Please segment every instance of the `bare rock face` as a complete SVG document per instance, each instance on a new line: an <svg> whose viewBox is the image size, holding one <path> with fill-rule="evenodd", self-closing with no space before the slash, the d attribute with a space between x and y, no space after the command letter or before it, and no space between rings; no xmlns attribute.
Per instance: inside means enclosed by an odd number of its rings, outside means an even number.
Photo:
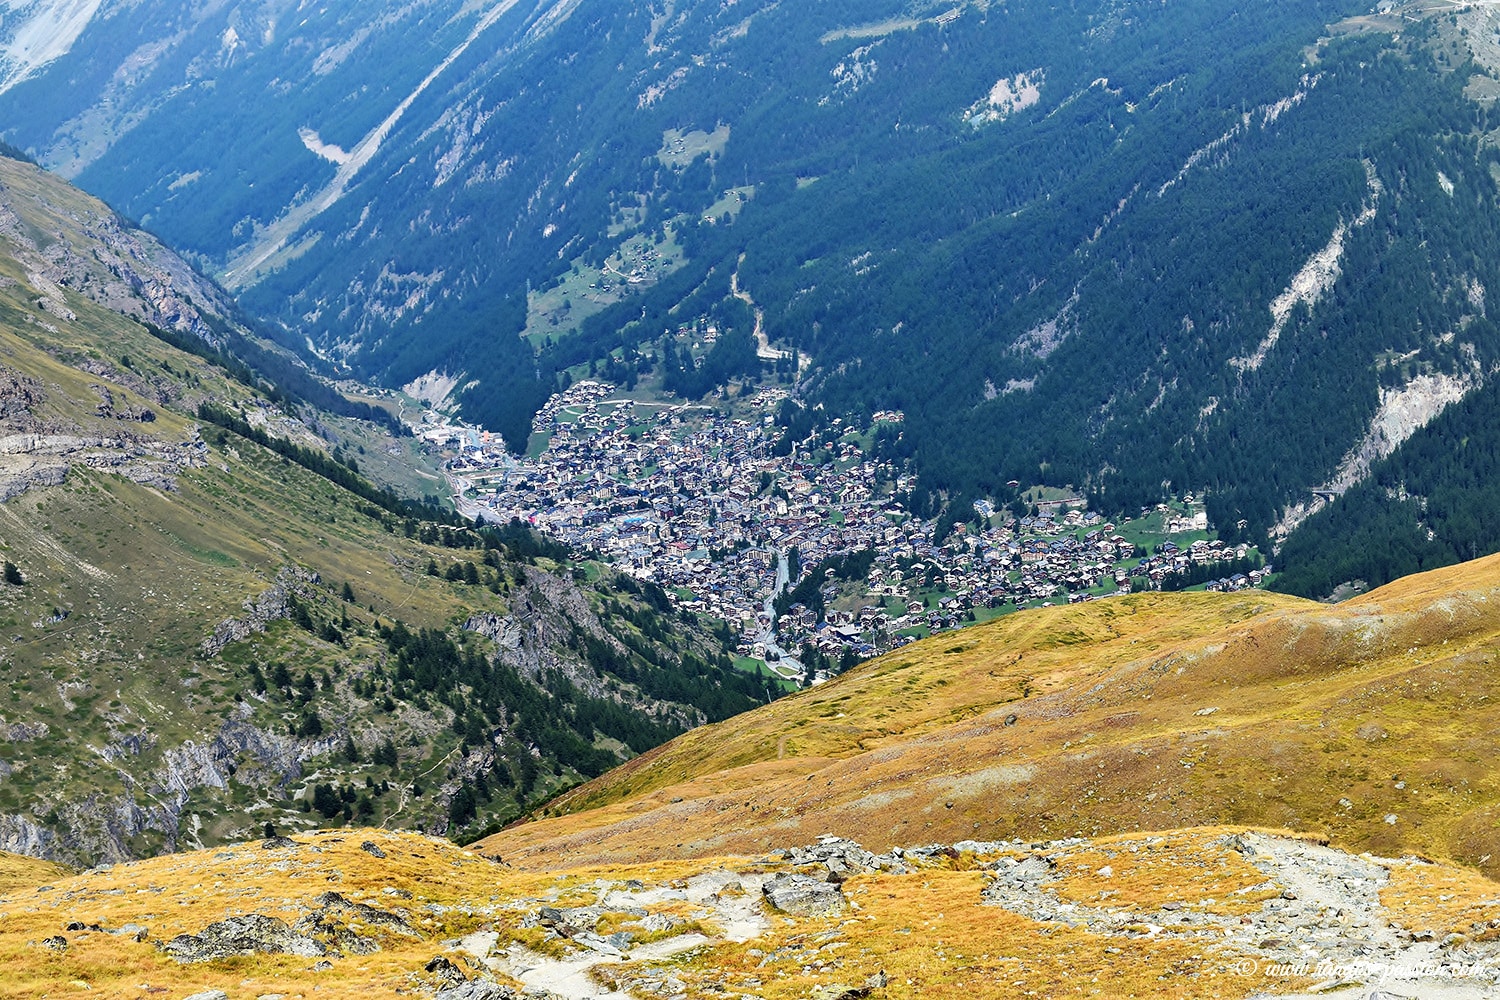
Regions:
<svg viewBox="0 0 1500 1000"><path fill-rule="evenodd" d="M0 849L75 864L112 863L130 860L137 856L130 843L142 833L161 833L165 850L175 850L180 843L182 815L195 790L206 788L225 789L233 773L264 788L282 788L302 775L303 759L328 750L328 745L295 741L282 733L262 730L242 718L231 717L214 733L164 749L162 764L151 772L136 791L111 797L94 795L56 804L59 821L55 827L41 825L35 816L26 813L0 814ZM139 752L142 745L112 744L100 752L106 762ZM0 737L9 729L0 719Z"/></svg>
<svg viewBox="0 0 1500 1000"><path fill-rule="evenodd" d="M271 587L255 598L247 598L243 606L247 613L245 617L225 620L218 625L212 635L203 640L201 647L206 656L215 656L231 643L244 640L253 634L263 632L271 622L289 617L289 595L307 593L307 588L318 582L318 576L295 566L286 566L281 569Z"/></svg>
<svg viewBox="0 0 1500 1000"><path fill-rule="evenodd" d="M61 289L73 291L107 308L165 328L177 330L219 345L222 339L207 315L230 315L232 308L223 292L149 234L130 227L100 203L84 203L65 216L53 207L22 202L19 194L0 199L0 236L10 243L16 259L28 270L28 283L39 291L38 307L57 318L72 320ZM90 245L92 253L79 253L67 238L53 238L42 245L34 236L39 225L53 236L71 236ZM37 168L13 162L6 169L24 173Z"/></svg>
<svg viewBox="0 0 1500 1000"><path fill-rule="evenodd" d="M276 917L255 913L232 917L209 925L197 934L182 934L157 947L179 963L188 964L250 954L281 954L308 957L370 954L379 950L379 943L371 936L355 932L349 925L353 922L388 933L415 938L421 937L401 916L363 904L349 901L336 892L327 892L317 898L319 908L291 925Z"/></svg>
<svg viewBox="0 0 1500 1000"><path fill-rule="evenodd" d="M499 648L497 659L535 681L550 671L560 671L568 680L589 697L619 700L618 688L606 682L601 674L569 649L574 629L592 635L621 655L628 655L628 649L604 624L574 582L540 570L528 570L524 585L512 594L512 613L504 617L490 613L475 614L466 621L464 628L493 640ZM708 721L701 711L655 699L638 692L633 699L637 708L657 720L691 728Z"/></svg>

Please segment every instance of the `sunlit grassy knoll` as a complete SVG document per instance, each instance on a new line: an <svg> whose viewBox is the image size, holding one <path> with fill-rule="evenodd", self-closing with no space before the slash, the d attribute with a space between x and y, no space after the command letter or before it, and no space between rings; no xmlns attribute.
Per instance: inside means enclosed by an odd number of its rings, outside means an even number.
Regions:
<svg viewBox="0 0 1500 1000"><path fill-rule="evenodd" d="M1408 859L1391 866L1389 883L1380 893L1381 901L1390 911L1393 922L1414 934L1429 934L1437 941L1455 933L1476 942L1500 940L1500 883L1471 870L1444 865L1436 865L1420 859Z"/></svg>
<svg viewBox="0 0 1500 1000"><path fill-rule="evenodd" d="M0 852L0 893L8 892L14 889L38 886L51 880L65 877L71 874L69 869L51 862L7 852Z"/></svg>
<svg viewBox="0 0 1500 1000"><path fill-rule="evenodd" d="M346 999L431 989L436 983L422 968L439 953L473 970L452 943L475 930L494 931L502 953L512 942L552 958L566 958L574 946L525 920L541 906L592 906L630 879L649 887L678 888L700 872L764 872L767 860L740 856L569 868L570 854L558 853L554 866L527 871L437 839L370 828L296 835L295 846L266 848L256 842L159 858L76 875L36 867L0 893L0 997L75 996L132 998L222 989L232 997L270 994ZM1266 987L1266 979L1242 974L1238 952L1211 939L1161 935L1144 921L1167 905L1232 917L1253 912L1281 891L1225 840L1246 828L1220 826L1042 845L1060 905L1142 914L1143 922L1104 931L1078 919L1039 922L983 900L996 854L931 855L909 874L857 873L842 886L850 909L840 917L803 918L764 909L765 929L741 944L720 940L723 929L685 900L653 902L651 910L686 922L638 938L636 944L692 932L711 938L708 943L669 958L595 966L594 975L604 985L627 989L639 977L676 978L688 996L749 995L771 1000L803 1000L838 982L854 988L883 975L885 997L1217 997L1238 1000ZM180 933L196 933L224 917L258 912L293 922L320 908L327 890L403 918L415 935L346 916L346 927L379 942L378 952L314 959L262 954L181 966L154 947ZM1497 885L1468 870L1414 861L1387 862L1392 879L1380 896L1398 924L1416 933L1491 937ZM632 929L637 917L623 910L606 913L597 932ZM1279 990L1304 988L1312 979L1287 975L1275 980ZM147 928L148 938L106 933L128 925ZM62 952L38 944L59 934L68 944ZM103 929L66 930L74 922ZM1029 853L1006 845L999 854Z"/></svg>
<svg viewBox="0 0 1500 1000"><path fill-rule="evenodd" d="M299 837L299 848L265 851L255 842L222 851L177 855L57 880L48 892L17 890L0 899L4 931L0 935L0 961L8 971L0 980L0 996L70 995L86 990L91 997L140 997L142 982L176 995L218 987L235 995L274 992L343 998L387 994L406 987L447 935L471 931L477 920L449 909L465 898L488 902L483 886L504 872L497 865L441 841L377 830ZM224 917L257 912L293 921L316 907L315 897L330 890L387 911L406 913L422 939L361 927L360 933L376 933L382 950L371 955L335 958L328 972L313 971L314 959L267 955L184 966L159 953L153 945L181 933L195 933ZM138 942L130 935L63 931L73 921L115 930L130 922L149 928L149 940ZM58 934L68 938L68 951L59 954L35 946L35 941ZM387 852L383 861L359 849L370 840ZM386 888L411 896L387 894Z"/></svg>
<svg viewBox="0 0 1500 1000"><path fill-rule="evenodd" d="M904 648L825 684L711 728L692 732L569 795L557 805L574 811L617 798L625 787L632 796L690 775L707 775L760 761L812 757L843 758L890 743L898 743L1062 686L1074 678L1095 676L1107 665L1094 647L1086 659L1076 651L1083 644L1105 643L1112 658L1139 657L1187 635L1246 618L1269 607L1297 603L1292 599L1254 593L1233 601L1139 597L1008 618Z"/></svg>
<svg viewBox="0 0 1500 1000"><path fill-rule="evenodd" d="M1204 827L1149 835L1133 834L1098 839L1089 846L1068 852L1065 861L1059 863L1055 888L1059 898L1097 907L1120 907L1151 911L1169 902L1224 915L1243 915L1259 909L1262 903L1280 894L1280 887L1270 887L1265 875L1225 842L1225 828Z"/></svg>
<svg viewBox="0 0 1500 1000"><path fill-rule="evenodd" d="M690 733L551 804L571 814L509 829L486 844L522 864L534 864L564 846L582 860L752 852L834 831L878 849L900 844L1019 836L1036 839L1227 823L1324 831L1340 845L1395 856L1415 850L1500 872L1500 776L1493 767L1500 716L1494 649L1500 630L1500 560L1492 558L1393 584L1346 606L1330 607L1262 593L1146 595L1020 614L906 647L829 683L719 725Z"/></svg>

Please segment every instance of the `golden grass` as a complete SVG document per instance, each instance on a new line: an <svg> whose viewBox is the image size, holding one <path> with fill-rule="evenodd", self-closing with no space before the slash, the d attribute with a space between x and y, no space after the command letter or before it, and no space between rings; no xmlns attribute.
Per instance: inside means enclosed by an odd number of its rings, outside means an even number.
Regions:
<svg viewBox="0 0 1500 1000"><path fill-rule="evenodd" d="M1472 870L1407 860L1391 866L1389 883L1380 892L1381 903L1386 906L1394 923L1415 934L1427 933L1441 940L1452 934L1459 934L1472 940L1490 941L1500 939L1500 884Z"/></svg>
<svg viewBox="0 0 1500 1000"><path fill-rule="evenodd" d="M170 856L56 880L48 891L15 889L0 897L0 968L0 997L68 996L85 992L91 997L142 997L141 983L175 996L216 987L236 996L275 993L340 998L390 994L411 984L411 977L441 948L443 938L472 931L479 920L464 911L509 891L503 868L450 844L419 836L366 830L299 836L297 850L265 851L253 843L219 851ZM426 937L421 941L390 934L378 935L383 949L376 954L332 959L333 969L314 972L315 959L280 956L260 956L184 966L158 952L153 944L231 916L257 912L293 921L315 907L314 898L329 890L380 909L410 913L410 923ZM131 923L148 927L151 938L139 943L129 935L64 931L74 921L114 930ZM37 945L40 940L61 934L69 942L61 955ZM364 840L375 841L388 855L383 861L359 849ZM462 909L439 913L426 909L431 904ZM410 899L384 893L386 887L411 894Z"/></svg>
<svg viewBox="0 0 1500 1000"><path fill-rule="evenodd" d="M1389 855L1416 851L1500 870L1500 777L1493 765L1500 722L1500 677L1493 668L1500 631L1500 556L1403 580L1337 608L1264 593L1145 595L1014 615L964 632L958 653L952 635L914 644L812 690L675 740L553 803L569 814L515 827L483 843L518 865L544 864L562 851L584 864L763 851L834 832L873 848L962 839L1050 838L1222 824L1322 830L1338 844Z"/></svg>
<svg viewBox="0 0 1500 1000"><path fill-rule="evenodd" d="M52 881L0 893L0 997L169 997L218 988L235 998L268 994L341 1000L409 992L434 985L421 968L451 940L484 929L545 956L567 957L570 944L520 922L539 905L591 906L612 886L633 878L652 886L677 885L706 870L755 871L762 864L746 858L718 858L625 866L518 871L431 837L358 829L297 836L297 849L265 850L257 843L162 858L74 876L37 866ZM861 873L843 885L851 910L839 918L798 918L768 911L769 930L745 943L711 943L670 958L595 967L604 984L626 986L645 977L678 979L690 997L738 993L772 1000L803 1000L834 984L856 987L882 973L888 998L1159 997L1239 999L1266 985L1264 979L1239 975L1238 954L1207 943L1142 934L1110 936L1060 922L1039 922L983 902L986 856L963 853L907 875ZM1061 899L1103 909L1151 912L1170 902L1231 915L1257 908L1271 893L1261 874L1221 841L1243 827L1218 827L1121 836L1047 849L1059 878L1049 886ZM373 955L336 957L321 971L315 959L258 955L184 966L162 956L152 944L238 913L268 913L295 922L330 888L350 899L404 915L424 939L374 931L383 949ZM1487 937L1500 899L1500 887L1469 870L1414 862L1395 862L1382 899L1398 924L1417 932ZM651 908L688 921L646 940L720 932L692 903L668 901ZM64 929L69 921L100 924L109 931L132 923L150 928L150 940ZM600 933L630 928L633 918L617 911L601 922ZM38 945L58 933L69 941L61 954ZM380 860L360 848L370 840L388 854ZM1277 989L1295 990L1305 981L1280 977Z"/></svg>
<svg viewBox="0 0 1500 1000"><path fill-rule="evenodd" d="M345 1000L391 995L432 979L421 969L433 956L446 952L443 942L486 928L544 954L564 955L566 946L519 924L538 899L561 907L591 905L610 884L635 878L657 885L678 882L706 870L703 861L646 864L607 870L517 871L441 839L374 829L325 831L295 837L296 849L264 850L258 842L170 856L74 875L48 863L17 859L7 868L19 877L0 897L0 998L84 996L138 1000L144 995L178 996L218 988L236 998L268 993ZM357 928L379 940L379 953L328 958L332 968L317 970L315 958L258 955L184 966L160 953L155 945L232 916L258 912L293 922L317 908L316 898L327 891L404 917L422 936L420 940L372 927ZM676 928L655 937L716 930L701 922ZM149 929L148 940L113 933L129 923ZM69 942L60 954L39 943L59 934ZM690 906L669 904L655 909L691 917ZM102 931L66 931L71 922L102 926ZM383 860L361 849L369 841L387 853Z"/></svg>
<svg viewBox="0 0 1500 1000"><path fill-rule="evenodd" d="M71 874L71 870L59 864L12 853L0 851L0 893L20 888L29 888L44 884L50 880L62 878Z"/></svg>
<svg viewBox="0 0 1500 1000"><path fill-rule="evenodd" d="M836 984L855 987L883 971L888 984L878 995L891 998L1056 997L1238 998L1250 995L1257 982L1233 974L1233 959L1184 942L1109 938L1060 925L1039 923L979 901L985 878L978 872L935 870L908 876L881 874L856 876L844 885L855 910L845 918L800 919L773 917L771 932L747 943L723 945L667 962L645 963L650 967L665 967L697 997L726 991L774 1000L804 1000L818 987ZM628 980L644 970L628 965L602 967L599 972L606 982Z"/></svg>
<svg viewBox="0 0 1500 1000"><path fill-rule="evenodd" d="M1245 860L1241 854L1220 842L1227 831L1215 828L1200 828L1143 838L1138 835L1098 840L1091 848L1070 852L1057 873L1062 876L1053 886L1060 898L1096 907L1121 907L1151 910L1170 902L1218 914L1239 915L1257 911L1263 902L1280 894L1280 887L1270 887L1265 874Z"/></svg>

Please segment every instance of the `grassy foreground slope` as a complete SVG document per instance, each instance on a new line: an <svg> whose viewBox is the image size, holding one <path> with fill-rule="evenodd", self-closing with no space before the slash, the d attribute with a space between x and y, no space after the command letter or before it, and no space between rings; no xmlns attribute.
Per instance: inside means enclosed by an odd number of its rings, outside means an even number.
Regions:
<svg viewBox="0 0 1500 1000"><path fill-rule="evenodd" d="M1335 962L1349 984L1386 985L1390 970L1427 996L1476 996L1500 982L1496 883L1486 878L1495 832L1493 657L1500 612L1500 559L1488 559L1405 580L1337 608L1274 595L1151 595L1027 613L915 645L811 691L680 737L552 803L548 815L464 850L444 840L374 829L323 830L81 872L0 869L0 997L188 995L353 997L399 993L440 998L750 996L778 1000L847 997L1241 997L1292 994L1328 977L1318 963ZM770 886L796 872L838 898L831 912L772 909ZM788 852L826 832L844 834L883 856L838 843ZM1421 852L1456 857L1469 867L1398 856ZM837 865L819 850L856 861L830 882ZM1387 857L1326 849L1326 840Z"/></svg>
<svg viewBox="0 0 1500 1000"><path fill-rule="evenodd" d="M1023 614L908 647L807 692L673 741L552 803L552 817L503 832L482 845L516 864L542 864L563 854L577 862L752 852L830 832L857 839L870 848L965 839L1043 838L1232 823L1321 831L1347 847L1389 854L1419 852L1456 859L1491 874L1500 871L1500 777L1494 766L1500 734L1500 686L1494 661L1500 634L1500 558L1493 557L1395 582L1356 601L1333 607L1263 593L1138 596Z"/></svg>
<svg viewBox="0 0 1500 1000"><path fill-rule="evenodd" d="M0 890L6 921L0 925L0 997L181 998L215 989L233 998L313 996L335 1000L394 995L431 996L458 984L457 996L519 1000L524 989L551 989L544 997L651 995L665 982L676 996L748 996L797 1000L883 972L889 986L870 992L879 997L1056 996L1100 993L1096 976L1108 974L1111 996L1244 998L1267 981L1234 974L1235 953L1209 953L1192 941L1131 939L1041 923L982 902L983 872L942 859L912 875L862 874L845 885L857 915L762 919L749 941L726 941L713 921L694 917L682 887L732 874L752 882L766 866L740 859L522 873L438 840L377 830L302 835L272 850L253 843L155 859ZM1153 839L1165 863L1120 879L1135 902L1197 903L1210 892L1223 898L1209 908L1229 915L1254 909L1241 898L1264 877L1221 843L1223 830ZM651 911L676 925L653 935L659 945L694 945L665 958L603 961L535 922L541 906L606 910L600 924L639 932L625 903L598 903L614 890L616 895L675 895L680 901L651 902ZM251 954L183 964L159 948L180 934L198 934L215 922L252 913L294 924L321 913L317 937L330 945L326 955ZM1070 898L1091 896L1095 884L1083 874L1063 888ZM337 892L352 908L330 914L326 892ZM1477 887L1453 884L1467 902ZM1079 848L1076 860L1091 861L1090 848ZM1125 844L1100 844L1105 851L1129 850ZM351 949L352 934L368 943ZM1463 874L1443 869L1450 882Z"/></svg>

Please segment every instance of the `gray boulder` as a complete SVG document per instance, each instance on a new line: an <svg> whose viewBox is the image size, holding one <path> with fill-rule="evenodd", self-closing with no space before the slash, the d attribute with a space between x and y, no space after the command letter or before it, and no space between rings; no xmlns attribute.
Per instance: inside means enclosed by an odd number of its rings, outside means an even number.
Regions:
<svg viewBox="0 0 1500 1000"><path fill-rule="evenodd" d="M474 980L437 992L433 1000L520 1000L521 995L509 987L486 981ZM526 997L530 1000L538 1000L538 994L528 991Z"/></svg>
<svg viewBox="0 0 1500 1000"><path fill-rule="evenodd" d="M837 884L794 873L782 873L768 880L762 887L763 894L768 903L776 909L793 915L813 917L841 915L847 909L848 901Z"/></svg>

